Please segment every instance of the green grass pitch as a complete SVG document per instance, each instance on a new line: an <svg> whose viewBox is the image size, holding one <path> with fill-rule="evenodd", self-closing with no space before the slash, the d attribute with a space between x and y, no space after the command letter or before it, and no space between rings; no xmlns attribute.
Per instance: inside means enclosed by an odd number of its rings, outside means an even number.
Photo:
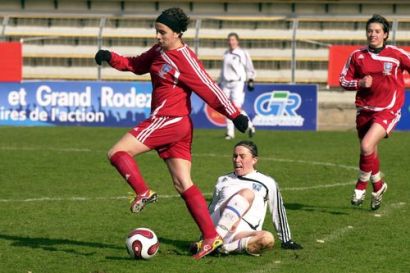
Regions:
<svg viewBox="0 0 410 273"><path fill-rule="evenodd" d="M258 131L254 139L260 150L259 170L274 177L281 187L294 240L302 244L305 249L298 251L281 250L277 243L273 250L259 257L236 255L225 257L207 257L199 261L193 260L187 250L189 243L199 238L199 232L183 203L174 190L165 165L153 152L139 156L138 161L147 182L159 195L158 203L150 205L139 215L130 214L127 194L130 190L106 159L106 151L128 129L67 127L51 128L20 128L2 127L0 131L0 272L9 273L66 273L169 272L185 273L194 272L231 272L252 273L275 272L410 272L410 219L409 215L410 133L396 132L390 138L380 143L381 167L389 186L380 210L372 213L369 203L370 191L362 208L352 208L349 204L354 182L357 176L358 144L355 132L290 132ZM192 178L209 199L217 177L231 170L231 155L233 144L246 136L240 136L234 141L224 141L222 130L194 130ZM155 231L162 243L157 256L148 261L137 261L129 258L124 246L125 235L135 227L149 227ZM264 228L273 231L271 220L267 217Z"/></svg>

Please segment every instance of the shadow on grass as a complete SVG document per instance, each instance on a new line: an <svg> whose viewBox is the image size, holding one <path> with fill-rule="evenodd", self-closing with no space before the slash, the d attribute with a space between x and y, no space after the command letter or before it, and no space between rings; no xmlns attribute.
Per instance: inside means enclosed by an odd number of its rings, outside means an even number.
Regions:
<svg viewBox="0 0 410 273"><path fill-rule="evenodd" d="M171 246L175 247L171 250L168 251L173 253L171 254L177 255L181 255L185 256L190 254L189 251L190 246L193 241L177 240L168 238L160 237L159 240L161 244L173 245Z"/></svg>
<svg viewBox="0 0 410 273"><path fill-rule="evenodd" d="M0 240L6 240L11 241L11 246L20 247L29 247L35 249L42 249L48 251L58 251L67 253L75 255L88 256L93 255L97 252L87 252L78 250L72 247L87 247L98 248L123 249L122 247L118 247L117 245L101 243L93 242L89 242L79 241L67 239L56 239L40 237L29 237L12 235L0 234Z"/></svg>
<svg viewBox="0 0 410 273"><path fill-rule="evenodd" d="M336 215L349 215L350 213L339 211L335 210L338 209L346 209L344 208L337 208L325 207L309 205L297 203L286 203L285 206L287 210L300 210L314 212L319 212L331 214Z"/></svg>

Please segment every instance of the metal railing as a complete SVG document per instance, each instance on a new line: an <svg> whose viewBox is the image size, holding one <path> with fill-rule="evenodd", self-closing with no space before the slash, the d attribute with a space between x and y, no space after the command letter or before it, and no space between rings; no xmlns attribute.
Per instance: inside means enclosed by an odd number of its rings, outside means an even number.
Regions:
<svg viewBox="0 0 410 273"><path fill-rule="evenodd" d="M319 48L326 48L331 45L333 40L339 42L336 37L332 37L331 42L322 37L315 38L313 34L311 39L304 34L306 31L306 25L312 24L316 28L318 24L337 23L349 25L358 23L363 25L369 16L341 16L337 17L325 16L312 17L300 16L255 16L251 17L229 16L192 16L193 24L193 30L190 37L193 41L195 53L198 53L201 47L201 43L209 41L216 44L227 38L222 34L223 30L232 31L224 26L224 24L235 27L235 22L240 26L245 26L242 31L247 34L242 38L250 44L256 45L262 41L276 40L280 42L287 42L291 45L286 49L290 52L289 60L290 64L290 73L289 82L294 83L297 81L296 76L298 57L297 59L298 46L301 42L313 45ZM125 39L126 35L118 35L118 36L107 34L106 30L112 30L122 20L132 20L130 22L141 20L145 21L154 20L156 15L132 16L129 15L121 17L106 14L98 16L94 14L88 17L70 15L60 16L47 15L43 18L39 17L31 17L28 15L17 15L3 16L1 21L0 38L1 41L6 41L17 37L20 42L26 44L41 41L60 39L64 37L77 37L79 40L93 37L93 34L85 35L81 32L82 28L80 24L87 25L87 19L92 20L88 23L96 29L94 38L96 39L95 52L105 46L107 46L107 41L118 39ZM27 33L23 33L20 38L16 33L10 36L7 31L8 27L18 23L19 18L36 21L42 19L41 24L48 24L49 34L35 35L31 36ZM391 19L392 24L390 35L390 44L396 44L399 32L410 32L409 17L401 16L396 16ZM63 35L57 35L52 31L53 27L52 23L53 19L61 24L63 19L72 20L73 25L78 24L77 31L70 33L63 33ZM286 34L282 37L278 37L276 28L272 28L272 36L268 33L258 36L251 32L256 32L258 25L270 25L276 24L280 27L287 25ZM363 28L363 34L360 38L350 37L350 41L343 38L347 43L361 39L365 44L365 34ZM101 66L97 66L97 80L102 80ZM212 29L206 26L211 24L215 29L214 33L206 33L205 30ZM407 24L404 30L400 28L402 22ZM144 34L140 36L148 39L149 35ZM76 30L76 25L71 27ZM359 30L351 30L352 33ZM132 38L136 35L129 35ZM253 31L252 26L256 26ZM242 29L236 29L240 32ZM267 57L265 61L270 60ZM98 25L94 24L98 21Z"/></svg>

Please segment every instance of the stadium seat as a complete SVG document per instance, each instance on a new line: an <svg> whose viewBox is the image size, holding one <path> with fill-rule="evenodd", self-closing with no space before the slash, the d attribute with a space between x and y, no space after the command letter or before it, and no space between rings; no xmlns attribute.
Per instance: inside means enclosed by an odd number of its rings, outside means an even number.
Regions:
<svg viewBox="0 0 410 273"><path fill-rule="evenodd" d="M279 3L275 1L247 2L233 0L208 2L207 1L182 1L178 5L188 12L193 22L184 37L186 43L195 50L207 69L213 77L218 78L223 53L226 49L226 38L229 32L237 32L241 38L241 45L249 51L258 74L257 81L265 82L269 81L290 82L290 63L292 59L292 28L294 20L298 19L298 27L296 33L296 80L300 82L325 83L327 78L328 45L335 44L357 45L365 43L364 24L370 14L378 12L398 21L398 31L395 37L398 45L407 45L410 38L410 19L406 16L410 10L410 4L400 3L346 3L342 1L337 3L309 3L285 1ZM2 0L0 4L0 16L8 16L8 21L4 28L4 39L8 41L23 41L24 68L23 77L32 79L36 77L55 79L59 77L66 79L96 79L96 67L93 61L93 57L97 49L101 18L107 18L102 33L102 47L112 50L124 55L135 55L149 48L155 41L154 20L159 11L175 5L168 1L147 1L123 0L92 1L78 0L74 6L71 0L30 0L22 1ZM129 80L137 79L134 74L124 75L103 67L103 79ZM197 34L195 28L196 21L201 20L201 27ZM70 71L65 74L59 71Z"/></svg>

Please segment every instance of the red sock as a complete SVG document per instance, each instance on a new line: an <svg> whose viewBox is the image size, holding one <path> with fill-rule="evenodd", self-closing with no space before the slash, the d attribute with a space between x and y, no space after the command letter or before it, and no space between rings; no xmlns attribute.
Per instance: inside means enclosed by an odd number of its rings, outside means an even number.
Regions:
<svg viewBox="0 0 410 273"><path fill-rule="evenodd" d="M185 200L187 208L194 219L200 230L202 234L204 239L215 238L217 235L214 225L209 213L206 201L201 192L194 184L188 189L181 194L182 198Z"/></svg>
<svg viewBox="0 0 410 273"><path fill-rule="evenodd" d="M125 178L128 184L132 187L136 194L142 194L149 190L149 189L144 180L139 170L138 166L136 162L128 153L123 151L119 151L112 155L110 159L111 164L115 167L120 174Z"/></svg>
<svg viewBox="0 0 410 273"><path fill-rule="evenodd" d="M364 182L360 180L358 180L356 184L355 189L361 190L365 190L367 188L368 182L366 182L368 181Z"/></svg>
<svg viewBox="0 0 410 273"><path fill-rule="evenodd" d="M380 162L377 154L374 154L373 161L372 171L372 175L374 175L378 173L379 173L380 169Z"/></svg>
<svg viewBox="0 0 410 273"><path fill-rule="evenodd" d="M371 183L373 184L373 192L377 192L378 191L382 188L383 184L383 182L384 181L380 180L376 182Z"/></svg>
<svg viewBox="0 0 410 273"><path fill-rule="evenodd" d="M366 156L361 154L360 156L359 167L361 171L366 172L372 172L373 168L374 161L375 157L375 154L373 153L371 154Z"/></svg>
<svg viewBox="0 0 410 273"><path fill-rule="evenodd" d="M374 155L372 171L372 176L378 175L376 176L381 179L377 180L379 181L372 181L373 189L374 192L376 192L380 190L383 184L383 182L381 178L379 173L380 171L380 162L377 154Z"/></svg>
<svg viewBox="0 0 410 273"><path fill-rule="evenodd" d="M368 181L370 178L372 172L374 159L374 153L371 154L366 156L361 154L360 157L359 166L360 172L360 176L356 184L356 189L361 190L365 190L367 187Z"/></svg>

